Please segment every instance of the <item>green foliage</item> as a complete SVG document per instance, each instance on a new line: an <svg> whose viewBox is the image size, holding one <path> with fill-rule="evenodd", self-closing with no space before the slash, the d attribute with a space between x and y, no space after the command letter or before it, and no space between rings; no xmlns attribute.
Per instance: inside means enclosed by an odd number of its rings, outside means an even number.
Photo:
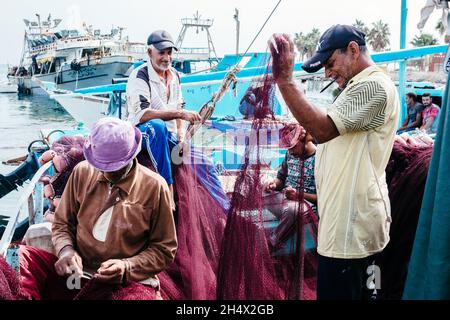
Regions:
<svg viewBox="0 0 450 320"><path fill-rule="evenodd" d="M411 44L415 47L421 47L425 46L434 45L438 44L438 40L431 34L427 33L423 33L419 35L418 36L417 34L411 42Z"/></svg>

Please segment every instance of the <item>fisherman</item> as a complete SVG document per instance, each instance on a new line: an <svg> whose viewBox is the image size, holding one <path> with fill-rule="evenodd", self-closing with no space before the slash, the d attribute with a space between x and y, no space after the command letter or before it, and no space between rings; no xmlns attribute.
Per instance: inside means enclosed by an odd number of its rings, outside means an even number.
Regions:
<svg viewBox="0 0 450 320"><path fill-rule="evenodd" d="M249 119L253 118L256 105L257 104L255 91L258 89L251 86L250 86L245 93L243 97L240 102L239 108L239 112L242 114L244 119Z"/></svg>
<svg viewBox="0 0 450 320"><path fill-rule="evenodd" d="M25 246L21 246L21 283L29 298L36 299L46 298L69 299L74 297L78 288L67 288L72 282L65 278L90 274L98 281L107 284L121 284L126 286L129 281L140 282L158 299L159 293L159 282L156 275L163 270L173 261L177 247L177 241L174 221L170 205L170 192L164 178L137 163L136 156L141 148L142 136L139 130L126 122L115 118L102 118L95 124L84 146L84 153L86 160L77 165L68 181L55 215L52 230L52 239L56 256L39 249Z"/></svg>
<svg viewBox="0 0 450 320"><path fill-rule="evenodd" d="M267 183L264 190L268 193L264 197L264 206L281 221L270 237L269 240L272 248L276 249L280 248L293 233L295 230L295 224L298 212L313 212L317 215L317 210L316 206L317 200L314 172L316 146L314 145L312 136L307 133L304 140L300 140L301 127L296 125L293 129L295 132L292 139L285 146L283 143L282 147L286 147L288 151L275 179ZM303 205L306 209L299 209L299 182L303 170L303 193L305 202ZM303 165L299 166L302 159Z"/></svg>
<svg viewBox="0 0 450 320"><path fill-rule="evenodd" d="M432 98L429 92L422 95L422 101L424 108L422 114L423 122L420 130L424 131L430 134L435 134L437 131L439 112L440 114L440 108L432 102Z"/></svg>
<svg viewBox="0 0 450 320"><path fill-rule="evenodd" d="M398 129L397 134L402 134L400 133L411 131L415 129L420 127L422 123L422 112L424 108L422 104L417 101L417 96L414 92L410 92L406 94L406 102L408 110L405 118L402 124L401 128Z"/></svg>
<svg viewBox="0 0 450 320"><path fill-rule="evenodd" d="M137 127L143 133L143 148L148 152L154 168L166 181L173 195L173 180L170 155L173 147L184 140L185 131L183 125L183 120L192 124L202 119L198 113L182 109L184 105L182 95L179 75L175 69L171 67L173 50L177 50L172 38L168 32L163 30L158 30L149 35L147 42L149 61L138 67L130 74L126 89L127 101L127 120Z"/></svg>
<svg viewBox="0 0 450 320"><path fill-rule="evenodd" d="M392 151L399 114L399 99L395 84L372 60L366 48L365 34L350 25L334 25L321 36L316 53L301 67L310 74L324 67L326 77L333 78L343 90L333 104L326 110L313 105L298 88L293 78L293 69L295 58L294 43L288 35L274 34L274 42L269 43L273 59L273 75L285 101L295 118L319 143L316 158L316 182L319 213L317 299L355 299L374 298L376 285L369 281L367 271L379 272L373 264L376 254L382 251L389 241L390 215L390 206L385 175L385 169ZM383 275L375 274L374 278Z"/></svg>

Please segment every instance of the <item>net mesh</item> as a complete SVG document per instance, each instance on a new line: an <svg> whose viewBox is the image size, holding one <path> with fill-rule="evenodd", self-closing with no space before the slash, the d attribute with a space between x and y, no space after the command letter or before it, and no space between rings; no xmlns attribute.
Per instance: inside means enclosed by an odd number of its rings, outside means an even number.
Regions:
<svg viewBox="0 0 450 320"><path fill-rule="evenodd" d="M285 247L285 251L282 255L272 246L268 239L273 228L274 220L272 215L264 207L264 183L263 178L267 168L262 160L269 147L263 135L274 130L273 124L275 99L275 83L267 71L255 86L261 88L256 95L256 103L250 136L245 143L245 152L243 164L238 174L231 200L231 207L229 211L220 257L217 287L217 298L222 299L242 299L269 300L310 298L314 296L315 286L313 278L315 273L315 265L312 252L305 261L304 240L306 224L310 227L316 239L317 221L310 206L304 205L303 180L303 161L299 161L300 173L297 192L299 196L296 206L296 220L292 226L292 230L294 234L292 241ZM309 283L304 283L306 263Z"/></svg>

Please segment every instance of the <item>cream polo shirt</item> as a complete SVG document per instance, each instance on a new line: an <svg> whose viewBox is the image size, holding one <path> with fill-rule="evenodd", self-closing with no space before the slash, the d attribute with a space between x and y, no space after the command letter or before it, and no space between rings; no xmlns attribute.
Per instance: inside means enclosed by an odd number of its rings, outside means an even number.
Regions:
<svg viewBox="0 0 450 320"><path fill-rule="evenodd" d="M319 220L318 241L318 253L326 257L350 259L363 258L382 251L389 241L389 231L391 219L387 184L385 174L385 170L392 151L399 114L399 99L395 85L387 75L375 65L367 68L350 80L346 88L328 110L328 116L333 120L340 134L337 138L318 146L316 158L316 183L317 187Z"/></svg>
<svg viewBox="0 0 450 320"><path fill-rule="evenodd" d="M173 110L180 109L183 101L181 87L178 75L176 69L170 68L171 78L167 86L161 81L159 76L154 69L150 61L136 68L130 75L127 83L126 92L127 100L126 119L134 125L141 123L141 118L147 108L159 110ZM177 134L176 120L165 121L168 131Z"/></svg>

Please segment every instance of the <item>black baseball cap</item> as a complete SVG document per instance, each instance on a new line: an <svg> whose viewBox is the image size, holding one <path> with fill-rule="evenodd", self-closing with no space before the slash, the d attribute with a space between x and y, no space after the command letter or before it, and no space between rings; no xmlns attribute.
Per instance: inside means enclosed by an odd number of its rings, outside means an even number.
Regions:
<svg viewBox="0 0 450 320"><path fill-rule="evenodd" d="M365 35L363 32L352 26L346 25L339 25L339 24L331 27L322 34L316 52L310 59L303 63L302 67L306 72L311 73L317 72L322 68L324 63L328 60L336 49L346 48L351 41L355 41L359 45L365 45Z"/></svg>
<svg viewBox="0 0 450 320"><path fill-rule="evenodd" d="M178 49L175 45L171 36L167 31L163 30L158 30L156 31L155 31L149 36L147 41L147 45L153 45L156 49L161 50L163 50L169 48L173 48L178 51Z"/></svg>

